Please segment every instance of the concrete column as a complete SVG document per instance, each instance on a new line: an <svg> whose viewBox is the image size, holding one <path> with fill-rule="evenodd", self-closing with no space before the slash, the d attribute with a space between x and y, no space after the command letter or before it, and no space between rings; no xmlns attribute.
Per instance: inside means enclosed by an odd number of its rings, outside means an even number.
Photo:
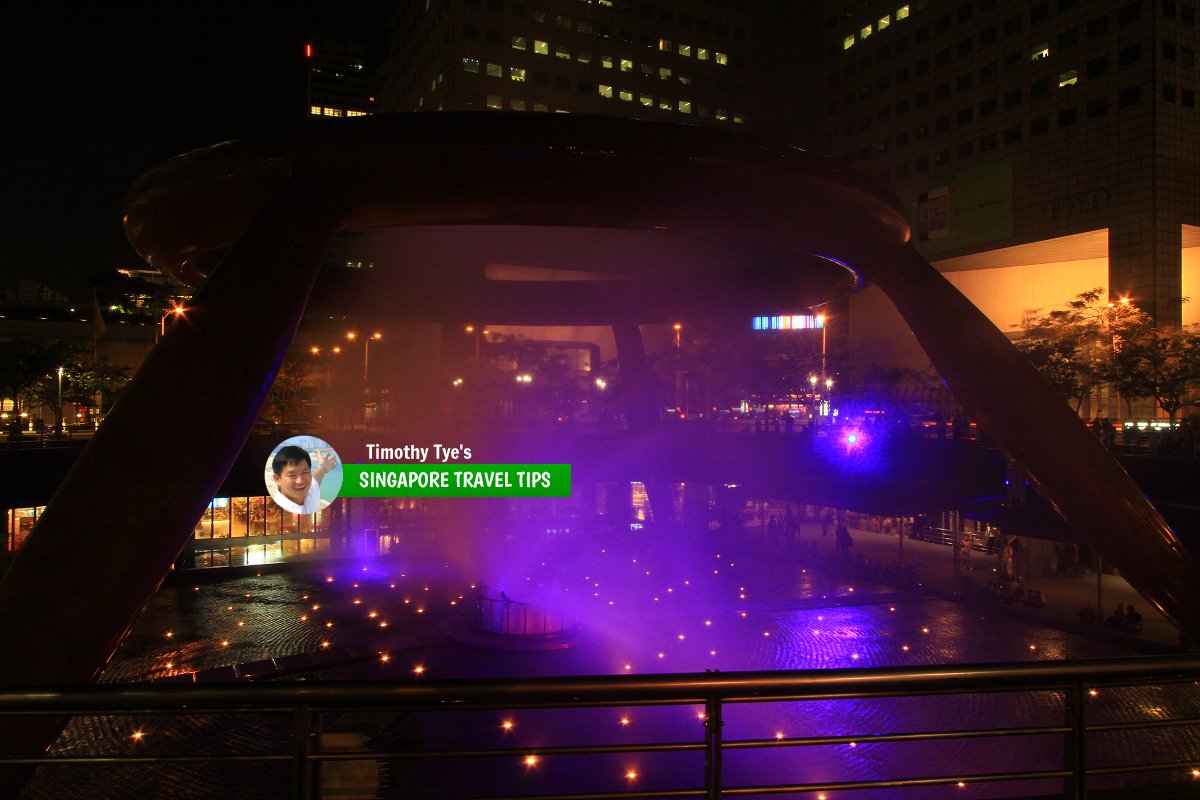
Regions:
<svg viewBox="0 0 1200 800"><path fill-rule="evenodd" d="M1109 229L1109 292L1111 297L1129 297L1138 307L1152 316L1158 324L1179 325L1182 318L1182 228L1180 219L1168 220L1147 209L1128 224L1117 224Z"/></svg>

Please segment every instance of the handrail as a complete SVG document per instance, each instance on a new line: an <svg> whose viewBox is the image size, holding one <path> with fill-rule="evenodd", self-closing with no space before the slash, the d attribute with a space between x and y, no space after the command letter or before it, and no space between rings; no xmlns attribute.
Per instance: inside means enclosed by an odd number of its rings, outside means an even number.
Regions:
<svg viewBox="0 0 1200 800"><path fill-rule="evenodd" d="M0 724L11 715L195 715L251 712L293 715L291 752L149 755L0 755L0 766L235 763L292 763L296 797L311 797L322 765L337 763L524 757L528 747L482 747L316 752L322 716L342 711L398 709L438 713L498 709L630 707L703 704L705 720L704 735L693 740L538 746L539 760L560 756L704 752L703 785L676 789L537 795L538 800L606 800L613 798L703 797L709 798L851 789L876 789L1027 780L1063 780L1066 797L1084 798L1087 778L1165 770L1194 771L1200 759L1096 766L1086 764L1086 736L1092 733L1200 726L1200 719L1182 718L1087 722L1082 701L1087 687L1135 686L1200 681L1200 654L1084 661L949 665L890 668L514 679L418 680L399 682L311 682L202 685L140 684L52 687L0 687ZM1064 695L1065 717L1061 723L954 729L723 740L722 710L733 704L823 699L849 699L971 694L1054 690ZM880 776L869 780L832 780L804 783L770 783L754 786L722 786L724 753L740 750L1050 735L1064 737L1064 764L1059 768L1024 769L965 775Z"/></svg>
<svg viewBox="0 0 1200 800"><path fill-rule="evenodd" d="M728 672L501 679L422 679L403 682L358 681L203 684L106 684L75 686L0 687L0 713L94 713L98 710L132 712L143 706L161 709L177 704L182 711L244 703L257 710L288 710L296 704L320 702L323 707L368 707L384 703L415 708L436 708L452 702L456 708L529 708L573 703L586 694L588 706L701 703L716 694L726 702L751 702L763 700L861 698L902 694L951 694L977 690L996 691L998 681L1010 690L1061 689L1078 680L1097 687L1110 683L1129 685L1142 680L1157 682L1165 676L1200 677L1200 654L1091 660L750 672Z"/></svg>

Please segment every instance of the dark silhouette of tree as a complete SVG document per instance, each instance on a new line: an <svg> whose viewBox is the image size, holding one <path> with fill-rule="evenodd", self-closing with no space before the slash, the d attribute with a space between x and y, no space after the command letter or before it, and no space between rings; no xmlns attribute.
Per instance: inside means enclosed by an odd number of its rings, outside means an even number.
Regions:
<svg viewBox="0 0 1200 800"><path fill-rule="evenodd" d="M1024 336L1015 342L1044 376L1078 411L1084 399L1105 383L1121 385L1121 379L1114 370L1118 369L1114 359L1121 342L1149 328L1152 322L1148 316L1129 301L1109 302L1103 286L1079 293L1062 307L1044 314L1040 309L1028 312L1018 327L1024 330Z"/></svg>
<svg viewBox="0 0 1200 800"><path fill-rule="evenodd" d="M64 343L55 341L44 342L18 338L5 343L4 347L0 349L0 398L16 401L18 405L24 400L36 400L38 383L52 374L61 366L75 358L74 350Z"/></svg>
<svg viewBox="0 0 1200 800"><path fill-rule="evenodd" d="M1196 329L1173 326L1147 327L1128 331L1117 344L1112 373L1114 383L1124 395L1139 397L1152 397L1160 408L1168 414L1171 424L1175 423L1178 413L1195 394L1197 382L1200 378L1200 333Z"/></svg>

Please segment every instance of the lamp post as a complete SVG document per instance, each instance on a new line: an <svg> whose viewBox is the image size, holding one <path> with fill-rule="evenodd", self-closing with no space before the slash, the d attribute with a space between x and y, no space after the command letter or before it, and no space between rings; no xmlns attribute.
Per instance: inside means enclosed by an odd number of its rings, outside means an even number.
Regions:
<svg viewBox="0 0 1200 800"><path fill-rule="evenodd" d="M833 383L832 378L826 378L824 383L826 391L825 395L824 402L827 407L827 414L832 416L831 392Z"/></svg>
<svg viewBox="0 0 1200 800"><path fill-rule="evenodd" d="M62 401L62 382L64 367L60 365L57 369L57 396L56 425L55 432L61 434L63 430Z"/></svg>
<svg viewBox="0 0 1200 800"><path fill-rule="evenodd" d="M821 370L820 377L822 381L826 381L826 355L827 351L826 347L827 343L825 322L827 318L824 314L819 314L816 318L817 323L821 330L822 337L821 341L822 345L821 356Z"/></svg>
<svg viewBox="0 0 1200 800"><path fill-rule="evenodd" d="M369 347L371 342L380 340L382 336L381 332L376 332L368 336L364 336L363 386L364 392L364 421L366 421L369 410L370 391L369 382ZM348 332L345 337L351 341L357 340L357 332Z"/></svg>
<svg viewBox="0 0 1200 800"><path fill-rule="evenodd" d="M156 342L165 336L165 320L172 315L181 315L185 310L184 306L174 304L171 308L164 312L160 319L160 325Z"/></svg>
<svg viewBox="0 0 1200 800"><path fill-rule="evenodd" d="M681 333L682 325L678 323L673 324L674 334L675 355L674 362L674 385L675 390L674 405L678 411L680 408L681 375L680 368L681 338Z"/></svg>

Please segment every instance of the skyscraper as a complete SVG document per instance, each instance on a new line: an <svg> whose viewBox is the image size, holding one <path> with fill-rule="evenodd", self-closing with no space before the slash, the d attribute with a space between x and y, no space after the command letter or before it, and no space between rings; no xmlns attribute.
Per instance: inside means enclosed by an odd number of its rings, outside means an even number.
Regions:
<svg viewBox="0 0 1200 800"><path fill-rule="evenodd" d="M479 110L484 109L603 114L731 127L744 125L747 114L747 13L745 0L714 0L710 2L633 2L629 0L544 0L534 3L505 0L424 0L402 5L393 17L388 56L380 72L379 105L385 111Z"/></svg>
<svg viewBox="0 0 1200 800"><path fill-rule="evenodd" d="M1127 297L1162 323L1200 323L1200 306L1181 300L1200 293L1200 78L1195 57L1200 44L1195 2L1136 0L1103 3L1072 0L870 2L830 0L823 20L826 151L891 185L909 208L920 249L1003 330L1012 330L1026 310L1056 308L1081 290L1104 286L1113 298ZM878 319L882 299L867 292L854 300L855 319ZM857 350L869 349L870 331L862 331Z"/></svg>

